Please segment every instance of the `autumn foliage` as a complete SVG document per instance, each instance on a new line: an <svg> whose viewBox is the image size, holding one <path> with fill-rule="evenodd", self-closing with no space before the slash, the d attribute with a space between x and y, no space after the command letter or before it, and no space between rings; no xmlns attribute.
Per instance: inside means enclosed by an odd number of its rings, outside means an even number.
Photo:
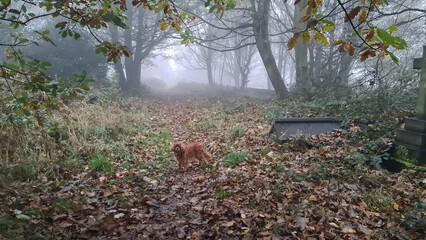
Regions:
<svg viewBox="0 0 426 240"><path fill-rule="evenodd" d="M11 147L18 141L28 149L22 156L34 157L31 162L18 159L20 149L9 148L10 162L0 176L0 237L11 239L31 238L35 236L50 236L55 239L74 239L87 238L206 239L308 238L313 235L336 239L391 238L421 239L424 234L424 201L425 195L424 172L409 171L391 173L377 167L377 157L385 159L390 140L384 126L385 118L391 126L405 112L392 107L393 111L374 114L375 109L363 107L365 114L377 120L365 127L351 120L349 113L360 114L353 102L346 102L345 113L348 121L345 129L314 136L296 136L283 145L268 134L271 126L270 120L279 117L315 116L335 111L332 105L305 103L294 100L285 103L258 99L155 98L144 100L123 98L112 94L100 96L96 104L72 103L68 112L56 113L45 119L46 123L38 138L25 142L24 134L30 136L30 132L22 132L13 139L3 135L1 145L7 141ZM179 172L169 145L174 141L201 142L212 157L208 165L190 164L186 173ZM53 162L39 161L50 157ZM41 145L43 137L47 144Z"/></svg>

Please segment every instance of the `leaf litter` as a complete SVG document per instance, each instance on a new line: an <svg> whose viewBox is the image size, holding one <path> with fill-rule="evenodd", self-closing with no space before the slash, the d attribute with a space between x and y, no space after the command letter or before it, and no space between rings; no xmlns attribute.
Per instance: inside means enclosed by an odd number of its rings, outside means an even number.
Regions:
<svg viewBox="0 0 426 240"><path fill-rule="evenodd" d="M313 239L352 239L389 238L396 235L412 239L422 239L424 231L402 225L409 209L426 200L425 186L417 184L413 179L426 178L424 173L392 173L354 164L350 154L357 151L362 144L351 139L351 129L312 136L301 136L285 144L278 144L268 136L270 123L265 117L265 110L273 104L267 101L244 99L184 99L151 99L142 102L147 112L149 133L136 133L126 139L123 145L133 149L133 158L125 157L114 158L114 172L101 174L85 170L47 182L21 183L22 191L0 190L9 198L0 205L0 223L3 216L13 216L17 209L26 221L22 224L24 239L37 239L41 236L48 236L52 239ZM193 164L186 173L179 172L168 148L172 140L188 142L197 141L203 143L211 154L213 158L208 165ZM247 151L242 160L231 165L222 164L226 155L232 152L237 155ZM168 141L151 139L168 132L172 135ZM230 132L237 128L244 129L230 138ZM124 163L134 162L131 167L123 168Z"/></svg>

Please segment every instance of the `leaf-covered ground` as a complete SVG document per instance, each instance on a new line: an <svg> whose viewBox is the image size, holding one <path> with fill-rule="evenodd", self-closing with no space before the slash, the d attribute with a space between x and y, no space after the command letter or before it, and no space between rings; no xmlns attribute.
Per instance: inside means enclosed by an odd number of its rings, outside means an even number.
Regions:
<svg viewBox="0 0 426 240"><path fill-rule="evenodd" d="M348 129L310 137L297 137L285 144L276 143L268 134L271 126L269 115L277 109L272 101L247 99L156 98L148 100L137 100L116 106L105 104L78 106L91 120L85 131L68 128L61 152L67 153L67 143L79 148L79 157L63 159L53 167L47 167L49 173L38 168L37 178L3 182L0 191L0 238L11 239L425 239L426 189L424 183L425 172L406 171L394 173L369 167L356 161L356 155L366 142L359 137L362 129L355 126ZM169 148L172 140L187 142L198 141L204 144L213 157L208 165L192 165L186 173L179 172ZM70 111L68 117L76 125L82 112ZM25 168L18 168L20 176L27 174Z"/></svg>

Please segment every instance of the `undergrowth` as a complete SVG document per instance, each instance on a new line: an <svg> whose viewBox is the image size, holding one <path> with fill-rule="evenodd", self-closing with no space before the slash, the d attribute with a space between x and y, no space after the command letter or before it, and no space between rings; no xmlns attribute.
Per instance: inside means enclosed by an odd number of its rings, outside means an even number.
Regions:
<svg viewBox="0 0 426 240"><path fill-rule="evenodd" d="M352 159L357 163L377 167L384 161L391 159L391 139L394 139L397 129L404 123L404 118L414 116L414 111L417 95L413 92L402 92L394 90L388 90L388 92L378 94L377 91L356 96L354 95L339 99L326 95L319 95L313 98L309 101L302 101L294 99L284 102L280 101L270 106L265 110L264 115L267 120L272 122L274 119L296 117L305 117L334 118L342 121L342 128L352 130L350 138L354 143L360 145L359 151L355 153L350 153Z"/></svg>

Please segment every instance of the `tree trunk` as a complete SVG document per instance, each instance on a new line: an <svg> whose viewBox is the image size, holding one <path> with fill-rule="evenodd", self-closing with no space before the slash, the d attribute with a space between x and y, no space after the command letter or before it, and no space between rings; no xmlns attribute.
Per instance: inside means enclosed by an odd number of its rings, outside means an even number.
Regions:
<svg viewBox="0 0 426 240"><path fill-rule="evenodd" d="M124 64L125 64L126 81L127 85L125 91L132 94L138 94L140 89L141 83L140 84L141 75L140 77L141 69L141 63L137 61L138 56L140 53L136 51L134 54L129 57L125 58ZM134 8L130 8L127 12L128 19L125 24L130 28L124 32L124 41L127 47L133 47L132 31L129 29L133 29ZM139 26L143 23L139 23L138 27Z"/></svg>
<svg viewBox="0 0 426 240"><path fill-rule="evenodd" d="M245 72L246 73L241 73L241 80L240 89L245 89L243 88L247 87L248 81L249 81L248 78L249 73Z"/></svg>
<svg viewBox="0 0 426 240"><path fill-rule="evenodd" d="M272 51L268 36L269 32L268 25L269 17L269 13L271 0L252 0L251 3L252 3L253 19L253 31L255 35L256 45L269 77L274 88L278 98L281 99L287 98L289 94L278 68L274 57ZM257 10L256 7L256 2L257 4Z"/></svg>
<svg viewBox="0 0 426 240"><path fill-rule="evenodd" d="M124 91L124 90L126 87L126 77L123 68L122 64L121 59L113 65L115 70L118 74L118 80L119 88ZM118 32L118 28L116 25L112 25L111 28L111 39L113 43L118 42L119 42Z"/></svg>
<svg viewBox="0 0 426 240"><path fill-rule="evenodd" d="M214 86L213 69L213 51L211 49L207 49L206 66L207 70L208 82L209 86L212 87Z"/></svg>
<svg viewBox="0 0 426 240"><path fill-rule="evenodd" d="M296 76L296 87L297 91L303 95L309 94L310 87L308 75L308 57L307 59L308 49L307 44L304 40L299 40L295 47L295 54ZM306 27L304 23L299 23L299 19L304 16L300 10L300 6L304 6L307 0L302 0L302 2L295 6L294 22L294 26L302 31Z"/></svg>
<svg viewBox="0 0 426 240"><path fill-rule="evenodd" d="M159 30L158 22L146 16L149 12L142 8L134 8L129 6L127 12L126 10L127 19L125 23L128 28L127 30L121 31L114 25L110 27L112 42L123 42L133 54L116 63L114 67L119 77L119 86L122 91L129 93L138 95L140 94L141 86L142 61L147 58L154 48L166 38L167 34Z"/></svg>

